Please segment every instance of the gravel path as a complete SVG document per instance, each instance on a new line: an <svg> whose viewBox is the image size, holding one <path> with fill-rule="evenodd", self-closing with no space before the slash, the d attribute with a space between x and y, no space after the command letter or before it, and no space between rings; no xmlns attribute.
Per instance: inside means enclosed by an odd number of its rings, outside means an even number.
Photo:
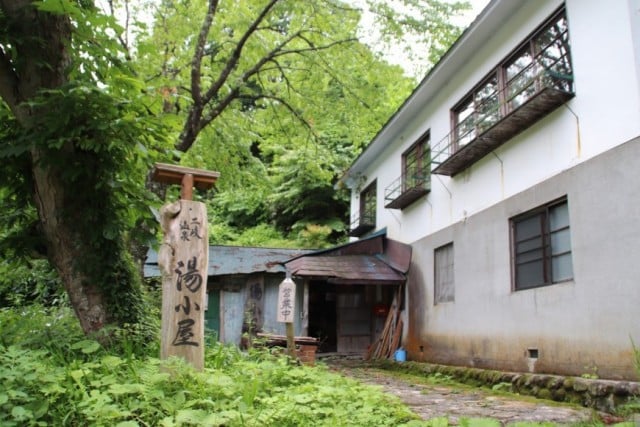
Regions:
<svg viewBox="0 0 640 427"><path fill-rule="evenodd" d="M551 422L559 424L570 424L592 420L596 414L591 409L566 406L540 400L528 399L492 394L490 390L446 385L418 384L401 379L389 372L368 366L361 361L355 360L326 360L331 369L368 384L381 386L384 391L397 396L417 414L426 420L438 417L448 417L449 425L458 425L461 418L490 418L498 420L505 426L517 422Z"/></svg>

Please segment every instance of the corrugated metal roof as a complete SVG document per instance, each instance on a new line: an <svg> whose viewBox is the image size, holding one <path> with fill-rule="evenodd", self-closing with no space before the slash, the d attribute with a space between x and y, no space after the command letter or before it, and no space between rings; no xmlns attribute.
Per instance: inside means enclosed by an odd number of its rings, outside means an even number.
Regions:
<svg viewBox="0 0 640 427"><path fill-rule="evenodd" d="M392 285L405 283L405 276L392 268L375 255L340 255L338 256L304 256L291 261L286 264L288 269L295 276L299 276L315 278L325 278L329 283L348 284L387 284Z"/></svg>
<svg viewBox="0 0 640 427"><path fill-rule="evenodd" d="M405 279L404 273L408 271L410 265L412 250L411 246L389 239L383 234L379 234L367 239L363 239L330 249L313 252L291 259L285 263L288 270L295 276L324 279L332 283L347 284L399 284L404 283Z"/></svg>
<svg viewBox="0 0 640 427"><path fill-rule="evenodd" d="M313 252L309 250L277 248L265 248L230 246L215 245L209 247L209 260L208 275L211 276L241 274L248 274L260 272L277 273L285 272L285 268L282 264L289 259ZM157 262L157 252L150 249L144 267L144 273L145 277L160 277L160 271Z"/></svg>

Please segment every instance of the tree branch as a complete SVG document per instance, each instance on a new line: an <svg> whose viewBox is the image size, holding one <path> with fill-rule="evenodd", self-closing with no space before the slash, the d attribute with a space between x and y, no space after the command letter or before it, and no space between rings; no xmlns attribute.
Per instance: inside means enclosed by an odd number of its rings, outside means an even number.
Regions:
<svg viewBox="0 0 640 427"><path fill-rule="evenodd" d="M191 68L191 92L193 100L196 105L202 105L201 94L201 67L202 61L205 51L205 47L208 36L218 5L218 0L209 0L208 9L199 33Z"/></svg>
<svg viewBox="0 0 640 427"><path fill-rule="evenodd" d="M202 118L205 105L218 93L238 63L243 49L247 41L279 0L270 0L246 31L241 38L218 78L207 91L203 98L201 94L201 64L207 37L209 32L213 15L210 11L217 5L217 0L209 0L209 10L200 32L192 66L192 98L194 102L189 112L188 117L175 149L185 152L192 146L200 130L210 122ZM211 116L215 117L220 114L233 99L233 90L228 96L211 111L218 112Z"/></svg>
<svg viewBox="0 0 640 427"><path fill-rule="evenodd" d="M204 102L208 103L222 87L239 61L243 49L250 36L257 30L260 24L265 18L269 12L279 0L271 0L264 8L260 14L242 36L232 54L225 67L222 71L218 79L207 92L204 97Z"/></svg>

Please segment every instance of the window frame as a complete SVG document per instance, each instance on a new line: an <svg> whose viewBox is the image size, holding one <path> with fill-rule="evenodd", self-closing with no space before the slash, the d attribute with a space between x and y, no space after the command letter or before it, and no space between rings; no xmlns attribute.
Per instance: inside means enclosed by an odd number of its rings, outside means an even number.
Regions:
<svg viewBox="0 0 640 427"><path fill-rule="evenodd" d="M430 157L430 133L428 130L422 137L408 148L402 155L402 193L412 188L418 187L429 181L431 172L430 168L431 164ZM410 170L410 165L408 162L408 158L415 153L415 162L411 164L411 166L415 164L414 168ZM411 178L412 171L423 174L422 180L415 178Z"/></svg>
<svg viewBox="0 0 640 427"><path fill-rule="evenodd" d="M435 305L455 302L455 255L454 242L452 241L433 249L433 253L434 289L433 300ZM438 261L438 255L441 251L450 250L451 252L449 256L451 257L451 263L446 266L450 268L450 273L451 279L449 285L451 292L446 294L438 291L443 288L441 279L439 283L439 274L440 268ZM450 297L450 299L445 299L442 297Z"/></svg>
<svg viewBox="0 0 640 427"><path fill-rule="evenodd" d="M365 223L373 225L375 227L376 223L377 201L377 180L374 180L360 192L359 209L359 219L361 225ZM371 222L364 221L368 218ZM370 213L370 217L366 215Z"/></svg>
<svg viewBox="0 0 640 427"><path fill-rule="evenodd" d="M454 153L469 144L474 142L480 135L496 123L500 122L515 108L507 98L507 94L510 89L510 83L517 77L507 80L507 69L511 65L526 52L531 55L533 64L537 62L539 53L537 43L541 36L561 19L568 20L564 4L555 11L541 24L532 31L527 38L510 51L504 59L488 73L468 92L450 110L451 125L452 151ZM477 122L477 118L480 113L477 107L495 95L497 106L496 110L497 120L487 126L479 126L480 122ZM472 121L473 129L465 134L464 138L460 138L459 126L468 118L460 119L460 114L467 110L469 104L472 108L470 116ZM569 71L573 74L573 65L571 59L571 46L567 27L566 32L558 34L548 46L554 43L566 33L568 50L567 54ZM496 89L484 98L477 96L493 78L496 83ZM539 90L540 83L536 78L534 94ZM523 103L527 101L529 97Z"/></svg>
<svg viewBox="0 0 640 427"><path fill-rule="evenodd" d="M564 196L523 213L509 219L511 248L510 247L512 279L512 291L516 292L545 287L567 282L573 281L575 276L573 268L573 253L571 239L571 224L568 199ZM518 267L530 263L542 261L542 282L533 285L522 283L518 275ZM517 234L517 226L535 217L540 217L539 234L519 240ZM569 255L571 270L570 277L558 279L554 279L553 262L554 258ZM567 225L551 230L551 210L566 204L567 214ZM568 245L569 249L558 253L554 253L551 236L564 231L568 231ZM518 245L533 241L538 236L541 240L541 246L518 252ZM542 256L519 262L518 257L523 257L535 250L542 250Z"/></svg>

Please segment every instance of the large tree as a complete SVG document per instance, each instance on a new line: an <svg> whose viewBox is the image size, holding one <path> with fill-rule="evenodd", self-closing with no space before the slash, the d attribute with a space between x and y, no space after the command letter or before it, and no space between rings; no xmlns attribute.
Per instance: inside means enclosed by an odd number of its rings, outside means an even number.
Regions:
<svg viewBox="0 0 640 427"><path fill-rule="evenodd" d="M158 0L152 46L159 47L151 56L143 41L132 52L120 28L88 0L0 0L0 157L6 160L1 169L4 200L16 205L33 206L34 210L3 228L21 225L35 236L28 250L43 253L59 274L84 331L91 334L107 325L142 321L144 309L140 280L128 250L133 230L140 229L149 195L143 191L152 153L171 156L160 134L174 135L175 150L188 152L207 130L234 125L221 119L226 116L253 117L271 115L278 124L269 131L262 124L258 150L262 156L279 149L271 140L279 131L306 134L312 146L331 139L332 149L363 145L362 133L355 143L347 134L332 135L330 126L317 126L312 103L321 101L310 96L309 86L336 92L334 100L349 99L366 104L348 77L367 73L342 68L327 56L330 52L347 51L358 45L353 30L359 12L336 0L253 0L229 2L209 0L203 8L199 2ZM286 169L309 158L294 152L273 165ZM432 19L443 21L448 17L434 8ZM296 169L283 171L283 177L301 175ZM155 118L160 116L168 127L162 130ZM344 115L345 111L338 105L333 110ZM129 61L137 55L139 62Z"/></svg>
<svg viewBox="0 0 640 427"><path fill-rule="evenodd" d="M135 91L130 87L129 72L118 57L117 48L102 31L111 25L86 2L58 1L1 0L0 5L0 108L0 155L3 159L1 172L4 189L3 200L20 207L26 213L32 205L36 214L5 218L7 228L20 221L37 220L26 227L36 239L11 239L3 241L3 254L19 255L21 244L30 243L29 254L46 256L59 275L83 329L88 334L111 324L139 323L145 314L139 276L129 256L127 241L132 224L138 219L130 214L146 202L135 181L143 181L148 167L145 160L143 144L157 135L144 112L135 102ZM8 241L16 247L7 248Z"/></svg>

